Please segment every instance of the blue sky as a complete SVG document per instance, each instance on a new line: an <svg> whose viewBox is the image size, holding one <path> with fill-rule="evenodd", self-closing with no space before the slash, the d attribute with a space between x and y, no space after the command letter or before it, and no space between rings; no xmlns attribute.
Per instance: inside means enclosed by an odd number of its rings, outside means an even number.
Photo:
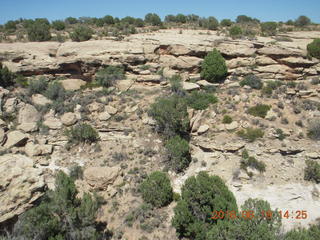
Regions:
<svg viewBox="0 0 320 240"><path fill-rule="evenodd" d="M50 0L0 0L0 25L7 21L20 18L34 18L45 17L50 20L63 19L69 16L78 17L84 16L95 17L101 17L107 15L111 15L119 17L131 16L143 18L146 13L153 12L159 14L162 18L168 14L175 14L179 13L188 14L193 13L202 16L214 16L218 19L229 18L233 20L239 15L243 14L257 18L263 21L285 21L289 19L294 19L301 15L306 15L314 22L320 23L320 0L219 0L184 0L160 0L156 1L148 0Z"/></svg>

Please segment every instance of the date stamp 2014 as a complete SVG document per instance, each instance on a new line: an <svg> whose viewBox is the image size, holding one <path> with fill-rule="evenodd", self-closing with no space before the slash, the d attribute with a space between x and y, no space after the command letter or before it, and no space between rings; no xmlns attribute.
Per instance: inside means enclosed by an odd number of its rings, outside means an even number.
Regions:
<svg viewBox="0 0 320 240"><path fill-rule="evenodd" d="M282 219L292 219L303 220L308 218L308 214L306 210L298 210L294 211L286 210L273 211L269 210L267 211L255 212L250 210L237 212L235 211L225 211L221 210L219 211L214 211L213 210L211 219L215 220L222 219L243 219L250 220L258 218L269 219L276 218L274 217L279 217Z"/></svg>

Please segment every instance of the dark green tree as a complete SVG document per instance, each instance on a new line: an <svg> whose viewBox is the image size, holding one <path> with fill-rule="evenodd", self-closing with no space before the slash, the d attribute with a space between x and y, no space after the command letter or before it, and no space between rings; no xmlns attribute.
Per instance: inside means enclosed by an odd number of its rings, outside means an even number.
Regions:
<svg viewBox="0 0 320 240"><path fill-rule="evenodd" d="M161 19L157 14L153 13L148 13L145 17L145 22L150 25L154 26L158 26L162 25L162 23Z"/></svg>
<svg viewBox="0 0 320 240"><path fill-rule="evenodd" d="M225 61L225 60L217 49L213 49L213 51L209 53L208 54L205 58L202 64L201 77L210 82L219 82L224 79L227 75L227 67Z"/></svg>
<svg viewBox="0 0 320 240"><path fill-rule="evenodd" d="M173 193L170 181L167 175L167 174L157 171L152 173L144 180L140 186L140 191L142 195L143 200L147 203L148 203L157 208L165 206L172 202L173 197Z"/></svg>
<svg viewBox="0 0 320 240"><path fill-rule="evenodd" d="M207 232L218 222L215 220L211 219L213 211L238 211L236 201L234 197L220 177L216 176L210 176L205 172L200 172L198 175L188 178L182 188L181 198L174 210L175 215L172 221L172 225L174 226L179 237L186 237L192 239L202 240L206 239Z"/></svg>

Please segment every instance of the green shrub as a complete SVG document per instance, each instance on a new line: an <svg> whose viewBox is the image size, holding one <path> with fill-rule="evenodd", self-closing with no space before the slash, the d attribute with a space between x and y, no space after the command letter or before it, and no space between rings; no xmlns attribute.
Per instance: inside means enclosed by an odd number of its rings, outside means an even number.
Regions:
<svg viewBox="0 0 320 240"><path fill-rule="evenodd" d="M309 55L316 58L320 59L320 38L316 38L318 39L314 39L310 44L307 45L308 56Z"/></svg>
<svg viewBox="0 0 320 240"><path fill-rule="evenodd" d="M98 85L108 88L114 85L115 81L125 79L124 69L122 67L118 66L109 66L105 68L100 70L96 73L96 77L95 81L96 81Z"/></svg>
<svg viewBox="0 0 320 240"><path fill-rule="evenodd" d="M84 26L79 26L75 28L73 32L69 34L72 41L80 42L83 41L87 41L91 39L93 34L93 30L91 28Z"/></svg>
<svg viewBox="0 0 320 240"><path fill-rule="evenodd" d="M146 180L144 180L140 186L140 192L142 193L142 197L145 202L148 203L157 208L165 206L172 202L173 197L173 193L170 181L168 177L165 173L157 171L152 173L148 176Z"/></svg>
<svg viewBox="0 0 320 240"><path fill-rule="evenodd" d="M229 19L223 19L220 23L220 25L224 27L228 27L232 25L232 21Z"/></svg>
<svg viewBox="0 0 320 240"><path fill-rule="evenodd" d="M68 24L72 25L78 23L78 20L76 18L72 17L69 17L65 19L65 22Z"/></svg>
<svg viewBox="0 0 320 240"><path fill-rule="evenodd" d="M37 19L29 25L27 29L27 33L29 41L39 41L37 42L45 41L49 41L51 38L50 27L49 22L45 21L42 20L44 19Z"/></svg>
<svg viewBox="0 0 320 240"><path fill-rule="evenodd" d="M191 157L189 147L189 145L187 141L179 136L174 136L167 141L165 145L167 151L168 159L168 166L176 172L180 172L184 170L184 169L188 167L191 161Z"/></svg>
<svg viewBox="0 0 320 240"><path fill-rule="evenodd" d="M214 49L212 52L208 53L208 54L204 59L203 63L202 64L201 77L206 80L210 82L218 82L224 79L227 75L227 67L225 61L225 59L223 58L218 50Z"/></svg>
<svg viewBox="0 0 320 240"><path fill-rule="evenodd" d="M233 123L231 122L233 121L232 117L231 117L228 115L224 115L222 122L222 123L227 124Z"/></svg>
<svg viewBox="0 0 320 240"><path fill-rule="evenodd" d="M204 110L208 108L210 104L213 104L218 102L218 100L216 96L210 93L207 93L199 91L195 91L186 96L186 99L188 106L196 110Z"/></svg>
<svg viewBox="0 0 320 240"><path fill-rule="evenodd" d="M282 130L278 128L279 129L276 129L277 138L282 141L283 140L285 139L285 136Z"/></svg>
<svg viewBox="0 0 320 240"><path fill-rule="evenodd" d="M97 223L95 222L100 204L96 197L93 197L89 194L85 193L81 199L77 197L78 192L74 183L74 180L62 172L61 171L56 175L55 190L49 190L40 205L29 210L25 213L19 216L18 222L15 224L13 232L14 236L20 239L71 239L92 239L99 240L105 239L100 231Z"/></svg>
<svg viewBox="0 0 320 240"><path fill-rule="evenodd" d="M66 96L66 92L62 85L60 83L56 82L53 83L48 85L48 86L45 92L44 93L45 96L50 99L54 101L61 101L65 100Z"/></svg>
<svg viewBox="0 0 320 240"><path fill-rule="evenodd" d="M320 226L318 225L311 225L309 228L309 229L302 228L294 229L286 233L283 239L284 240L316 240L320 239Z"/></svg>
<svg viewBox="0 0 320 240"><path fill-rule="evenodd" d="M4 29L10 33L14 33L16 31L17 27L17 22L15 21L9 20L11 21L6 22L4 25Z"/></svg>
<svg viewBox="0 0 320 240"><path fill-rule="evenodd" d="M66 131L66 134L68 138L68 142L72 144L87 143L93 143L98 141L99 140L99 136L97 132L91 125L84 123L80 124L79 124Z"/></svg>
<svg viewBox="0 0 320 240"><path fill-rule="evenodd" d="M216 223L208 232L205 239L225 240L246 239L254 240L258 239L267 240L271 240L282 239L280 236L281 220L281 216L275 211L271 209L270 204L266 201L258 199L253 199L249 198L241 207L242 213L253 213L254 216L247 218L242 218L240 217L234 220L226 219L221 220ZM272 213L271 217L266 217L266 215Z"/></svg>
<svg viewBox="0 0 320 240"><path fill-rule="evenodd" d="M320 140L320 119L315 119L311 120L311 121L309 125L308 132L308 136L313 139L316 140Z"/></svg>
<svg viewBox="0 0 320 240"><path fill-rule="evenodd" d="M306 163L307 166L304 171L304 179L308 181L313 181L317 183L320 183L320 164L318 162L311 160L307 160Z"/></svg>
<svg viewBox="0 0 320 240"><path fill-rule="evenodd" d="M242 28L236 25L232 27L229 29L229 34L233 39L238 38L240 38L242 36L243 32Z"/></svg>
<svg viewBox="0 0 320 240"><path fill-rule="evenodd" d="M57 30L60 31L64 30L66 26L64 21L58 20L52 22L52 27Z"/></svg>
<svg viewBox="0 0 320 240"><path fill-rule="evenodd" d="M5 65L4 67L0 61L0 86L6 88L14 85L15 81L14 80L16 77L16 75L9 70Z"/></svg>
<svg viewBox="0 0 320 240"><path fill-rule="evenodd" d="M263 84L260 78L254 75L254 74L250 74L246 76L245 77L240 83L240 87L241 85L242 87L246 85L249 86L254 89L261 89L263 85Z"/></svg>
<svg viewBox="0 0 320 240"><path fill-rule="evenodd" d="M271 106L263 104L259 104L255 106L248 109L248 113L251 115L258 117L265 118L267 114L267 113L271 108Z"/></svg>
<svg viewBox="0 0 320 240"><path fill-rule="evenodd" d="M263 22L265 23L261 23L261 31L266 34L271 36L276 34L277 30L277 25L279 25L275 22Z"/></svg>
<svg viewBox="0 0 320 240"><path fill-rule="evenodd" d="M263 130L262 130L258 128L248 128L244 130L243 129L237 132L238 135L242 138L250 142L254 142L256 139L261 138L265 135L264 134Z"/></svg>
<svg viewBox="0 0 320 240"><path fill-rule="evenodd" d="M46 90L48 87L48 83L45 77L40 77L38 80L34 79L29 82L28 90L29 94L29 95L38 94L43 94Z"/></svg>
<svg viewBox="0 0 320 240"><path fill-rule="evenodd" d="M201 172L196 176L189 177L185 182L182 188L181 198L174 209L174 216L172 220L172 224L176 229L177 234L179 238L185 237L192 239L206 239L205 237L209 229L217 223L217 220L211 219L213 211L238 211L236 201L233 194L229 191L227 187L220 177L216 176L210 176L205 172Z"/></svg>
<svg viewBox="0 0 320 240"><path fill-rule="evenodd" d="M280 81L267 81L266 87L265 85L261 90L261 93L264 95L270 95L268 96L272 95L273 91L274 90L281 86L282 85L284 84Z"/></svg>
<svg viewBox="0 0 320 240"><path fill-rule="evenodd" d="M175 75L173 76L169 79L169 80L171 88L171 91L175 93L179 93L178 94L183 92L182 85L182 81L180 76L179 75Z"/></svg>
<svg viewBox="0 0 320 240"><path fill-rule="evenodd" d="M189 121L187 109L187 105L185 101L179 97L174 95L175 96L166 97L162 98L158 98L155 103L152 104L150 109L148 113L156 122L156 130L161 133L166 137L172 137L176 135L188 135L189 127Z"/></svg>
<svg viewBox="0 0 320 240"><path fill-rule="evenodd" d="M248 153L245 149L242 154L242 159L240 163L240 168L246 171L247 171L247 168L250 167L256 169L260 172L265 172L266 170L266 166L264 162L258 160L251 156L250 157Z"/></svg>

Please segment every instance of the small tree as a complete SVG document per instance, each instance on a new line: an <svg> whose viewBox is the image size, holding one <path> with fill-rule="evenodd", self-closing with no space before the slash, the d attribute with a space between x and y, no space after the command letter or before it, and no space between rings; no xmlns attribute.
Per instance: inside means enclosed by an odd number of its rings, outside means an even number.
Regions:
<svg viewBox="0 0 320 240"><path fill-rule="evenodd" d="M169 160L168 165L176 172L180 172L189 166L189 164L191 161L191 157L189 147L189 145L187 141L179 136L174 136L168 140L165 146L167 151L168 159Z"/></svg>
<svg viewBox="0 0 320 240"><path fill-rule="evenodd" d="M162 23L161 19L157 14L153 13L148 13L145 17L145 22L151 25L156 26L160 26Z"/></svg>
<svg viewBox="0 0 320 240"><path fill-rule="evenodd" d="M203 62L202 65L201 77L210 82L218 82L224 79L227 75L227 67L224 59L218 50L214 49L212 52L208 53Z"/></svg>
<svg viewBox="0 0 320 240"><path fill-rule="evenodd" d="M70 37L72 40L73 41L79 42L83 41L87 41L91 39L93 34L93 30L91 28L84 26L77 26L71 34L70 32Z"/></svg>
<svg viewBox="0 0 320 240"><path fill-rule="evenodd" d="M294 24L295 26L302 27L309 25L311 22L310 18L309 18L305 16L300 16L295 20Z"/></svg>
<svg viewBox="0 0 320 240"><path fill-rule="evenodd" d="M188 135L189 127L190 129L186 102L181 98L175 95L169 97L157 99L155 103L152 104L148 114L156 121L156 130L161 133L168 138L178 135L182 136L184 135Z"/></svg>
<svg viewBox="0 0 320 240"><path fill-rule="evenodd" d="M309 56L314 57L320 59L320 38L316 38L318 39L315 39L309 44L307 46L308 55L311 55Z"/></svg>
<svg viewBox="0 0 320 240"><path fill-rule="evenodd" d="M62 172L59 172L56 177L56 187L54 191L48 191L45 197L39 206L33 208L20 216L18 222L15 224L13 234L17 237L23 237L20 239L53 239L57 240L64 239L90 239L97 240L104 239L102 235L98 230L98 226L95 221L99 207L99 203L96 198L86 193L85 193L81 199L77 198L78 192L74 183L74 180Z"/></svg>
<svg viewBox="0 0 320 240"><path fill-rule="evenodd" d="M168 177L165 173L157 171L152 173L148 176L146 180L144 180L140 186L140 192L141 190L143 200L147 203L149 203L153 206L159 208L168 205L171 201L172 203L173 196L173 192L170 181Z"/></svg>

